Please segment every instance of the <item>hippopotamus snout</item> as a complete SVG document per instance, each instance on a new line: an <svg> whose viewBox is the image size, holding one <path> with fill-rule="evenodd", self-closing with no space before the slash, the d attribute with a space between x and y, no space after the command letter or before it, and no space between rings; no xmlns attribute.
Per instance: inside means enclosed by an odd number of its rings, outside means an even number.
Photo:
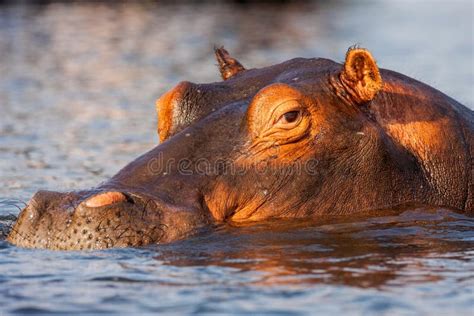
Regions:
<svg viewBox="0 0 474 316"><path fill-rule="evenodd" d="M141 196L137 194L117 191L109 191L75 192L63 193L48 191L39 191L33 197L20 215L8 238L11 241L20 246L36 248L65 249L81 250L86 249L101 249L114 247L138 246L175 240L186 235L189 231L186 227L196 226L198 222L204 222L195 216L196 210L191 211L154 198Z"/></svg>

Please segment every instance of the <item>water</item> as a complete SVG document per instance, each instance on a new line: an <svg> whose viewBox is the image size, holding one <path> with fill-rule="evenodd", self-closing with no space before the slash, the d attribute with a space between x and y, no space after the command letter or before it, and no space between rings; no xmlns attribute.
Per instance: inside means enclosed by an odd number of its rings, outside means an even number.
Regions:
<svg viewBox="0 0 474 316"><path fill-rule="evenodd" d="M298 56L309 57L320 56L342 61L347 47L357 43L371 50L381 67L393 69L428 83L472 108L474 104L473 7L472 2L352 2L332 1L328 3L288 3L280 5L239 6L228 4L181 5L131 4L112 6L98 3L0 6L0 231L8 229L8 214L18 214L18 209L37 189L66 190L90 187L111 176L127 163L157 143L153 101L162 93L181 80L208 82L219 80L212 54L213 45L225 45L246 67L260 67ZM174 244L137 249L116 249L92 252L59 252L18 249L0 239L0 315L17 312L119 312L124 313L169 312L178 313L231 312L304 313L395 314L472 314L474 307L474 219L443 209L413 209L396 216L344 219L311 223L268 223L253 227L221 228L217 232Z"/></svg>

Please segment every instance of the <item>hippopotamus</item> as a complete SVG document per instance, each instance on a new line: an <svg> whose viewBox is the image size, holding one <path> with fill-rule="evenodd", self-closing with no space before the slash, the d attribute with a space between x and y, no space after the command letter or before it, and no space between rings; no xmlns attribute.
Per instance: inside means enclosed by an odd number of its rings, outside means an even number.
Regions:
<svg viewBox="0 0 474 316"><path fill-rule="evenodd" d="M67 192L38 191L21 212L7 239L10 243L23 247L69 250L97 249L167 243L209 232L222 225L248 225L264 221L314 220L344 215L383 214L388 210L423 205L447 208L469 214L474 214L473 181L474 115L472 110L430 86L396 72L379 68L370 51L359 47L350 47L343 63L321 58L295 58L276 65L258 69L247 69L222 47L215 50L222 81L204 84L183 81L161 96L156 103L160 144L127 165L111 178L92 189Z"/></svg>

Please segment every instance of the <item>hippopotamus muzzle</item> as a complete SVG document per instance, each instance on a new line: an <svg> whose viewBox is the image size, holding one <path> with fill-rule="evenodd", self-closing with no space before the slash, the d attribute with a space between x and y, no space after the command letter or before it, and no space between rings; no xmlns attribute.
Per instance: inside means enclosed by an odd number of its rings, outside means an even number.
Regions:
<svg viewBox="0 0 474 316"><path fill-rule="evenodd" d="M128 192L94 190L90 192L75 192L63 193L48 191L40 191L35 194L20 215L15 226L9 236L19 246L38 248L46 248L60 250L66 249L71 250L98 249L117 247L137 246L160 243L177 240L196 232L198 228L209 223L204 216L198 216L199 211L183 207L180 208L161 199L149 197L143 194Z"/></svg>

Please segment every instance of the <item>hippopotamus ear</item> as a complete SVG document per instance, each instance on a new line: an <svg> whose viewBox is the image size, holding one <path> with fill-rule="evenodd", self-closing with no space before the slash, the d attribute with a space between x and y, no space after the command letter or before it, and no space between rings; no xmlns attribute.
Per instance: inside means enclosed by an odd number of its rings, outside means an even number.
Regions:
<svg viewBox="0 0 474 316"><path fill-rule="evenodd" d="M382 87L383 83L378 68L374 59L368 50L359 48L350 48L346 54L346 57L343 69L340 75L340 79L346 90L354 101L359 104L371 101Z"/></svg>
<svg viewBox="0 0 474 316"><path fill-rule="evenodd" d="M173 88L161 96L156 102L156 108L158 119L158 134L161 142L165 141L172 133L176 126L176 116L177 109L182 104L187 92L194 86L191 82L183 81Z"/></svg>
<svg viewBox="0 0 474 316"><path fill-rule="evenodd" d="M215 55L218 62L218 66L223 80L226 80L238 73L245 70L241 63L229 55L229 53L222 47L218 48L215 48Z"/></svg>

